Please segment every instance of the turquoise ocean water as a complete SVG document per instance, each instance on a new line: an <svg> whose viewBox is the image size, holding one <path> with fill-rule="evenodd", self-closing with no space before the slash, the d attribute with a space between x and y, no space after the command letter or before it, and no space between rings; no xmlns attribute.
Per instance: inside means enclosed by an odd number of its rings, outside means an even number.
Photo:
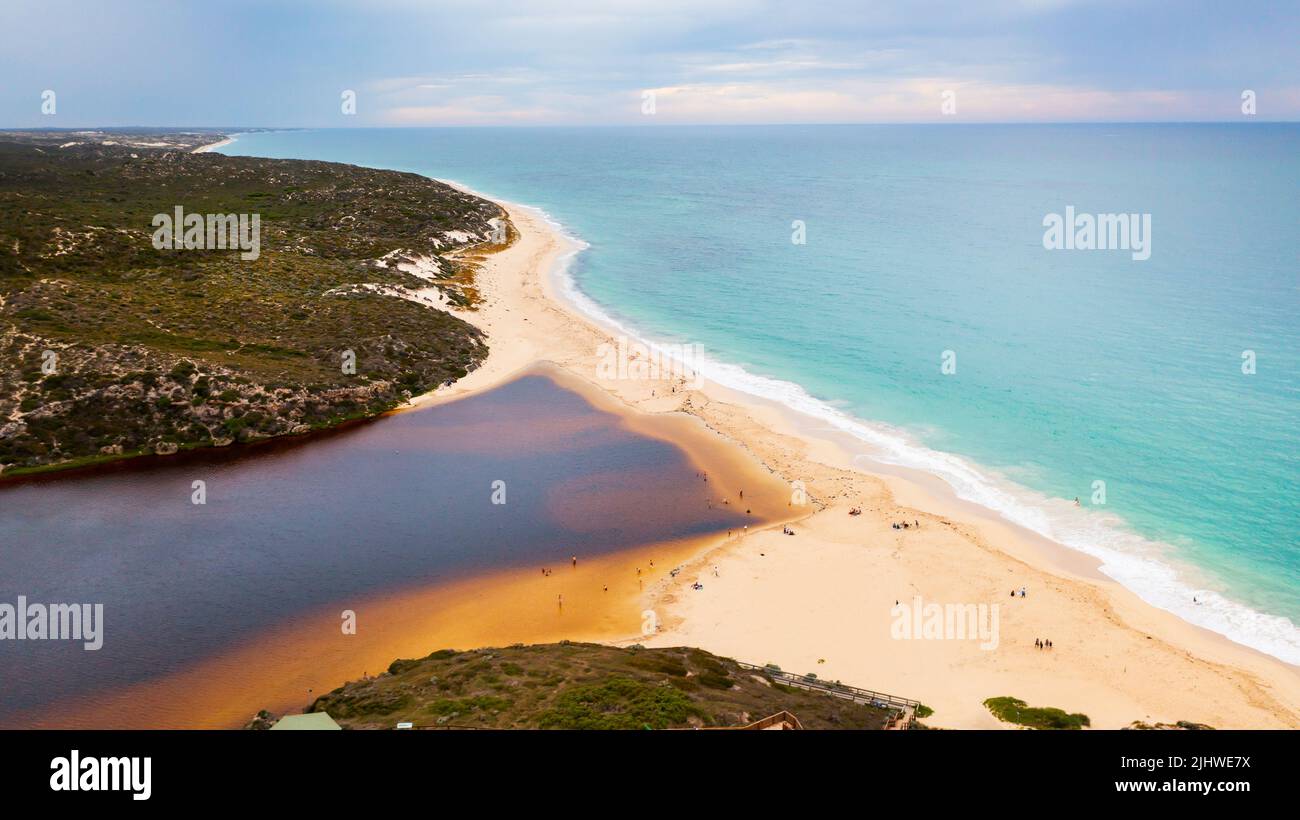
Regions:
<svg viewBox="0 0 1300 820"><path fill-rule="evenodd" d="M319 130L241 135L224 153L331 160L410 171L463 183L488 195L538 207L586 246L566 270L574 299L650 340L699 344L708 358L706 376L807 412L864 440L877 458L939 474L963 497L994 509L1011 520L1102 559L1104 571L1159 607L1294 663L1300 663L1300 227L1300 124L844 126ZM1151 214L1151 256L1136 262L1128 251L1045 250L1043 218L1069 206L1081 213ZM941 373L943 351L956 353L956 373ZM793 221L805 224L806 244L792 243ZM1256 373L1243 373L1243 352L1254 351ZM1105 482L1105 504L1093 502L1096 481Z"/></svg>

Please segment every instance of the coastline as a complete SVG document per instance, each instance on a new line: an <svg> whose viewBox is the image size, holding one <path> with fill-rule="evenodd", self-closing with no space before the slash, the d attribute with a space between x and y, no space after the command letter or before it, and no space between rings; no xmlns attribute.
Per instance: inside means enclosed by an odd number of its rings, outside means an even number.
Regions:
<svg viewBox="0 0 1300 820"><path fill-rule="evenodd" d="M664 629L648 645L693 644L710 651L918 698L936 709L933 726L991 728L1001 725L981 706L985 698L1008 695L1091 715L1095 728L1121 728L1136 720L1171 723L1186 719L1222 728L1300 727L1300 669L1156 608L1096 569L1099 562L963 502L940 482L869 471L844 444L792 419L794 412L710 381L702 387L664 396L665 382L600 378L597 348L618 336L565 298L556 272L584 245L564 235L538 210L500 200L521 236L515 245L488 259L478 277L484 301L477 310L455 312L485 331L493 350L482 367L450 387L415 399L412 408L439 403L498 385L538 361L549 362L609 396L630 420L664 414L693 416L732 446L786 481L803 480L813 501L790 539L771 527L702 551L679 577L661 580L645 595L645 606L660 613ZM1001 604L1001 649L984 653L968 641L895 641L889 636L890 607L919 593L927 601ZM902 534L888 525L904 517L924 522ZM1054 642L1050 653L1035 649L1034 640L1045 636ZM1008 589L1029 586L1030 597L1010 599ZM697 577L709 582L701 592L688 587ZM852 506L863 507L863 516L848 516ZM716 564L718 579L704 576Z"/></svg>
<svg viewBox="0 0 1300 820"><path fill-rule="evenodd" d="M216 142L203 145L193 149L190 153L208 153L231 144L237 139L238 134L228 136Z"/></svg>

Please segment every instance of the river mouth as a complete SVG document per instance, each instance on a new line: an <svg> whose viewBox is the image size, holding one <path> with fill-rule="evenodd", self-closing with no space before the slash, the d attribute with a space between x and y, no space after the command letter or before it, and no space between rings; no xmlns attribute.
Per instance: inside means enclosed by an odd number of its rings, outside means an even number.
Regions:
<svg viewBox="0 0 1300 820"><path fill-rule="evenodd" d="M778 483L747 482L746 506L720 503L729 490L725 466L712 473L699 453L591 401L555 372L535 369L504 385L461 400L398 413L313 440L259 447L241 455L223 454L16 484L0 492L0 601L103 604L102 648L90 652L73 640L0 640L0 726L233 726L263 706L300 707L350 676L379 672L399 653L428 654L439 640L467 644L636 634L641 618L638 595L651 576L668 572L670 560L729 530L773 520L786 505ZM344 632L347 611L354 615L356 635ZM204 503L194 503L200 481Z"/></svg>

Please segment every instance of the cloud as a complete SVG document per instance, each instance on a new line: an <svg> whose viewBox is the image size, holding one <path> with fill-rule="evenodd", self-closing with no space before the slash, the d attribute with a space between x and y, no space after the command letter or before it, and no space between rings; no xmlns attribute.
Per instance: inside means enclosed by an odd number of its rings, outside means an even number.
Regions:
<svg viewBox="0 0 1300 820"><path fill-rule="evenodd" d="M1300 76L1300 7L1257 0L1148 0L1142 3L1052 0L879 0L817 0L796 4L775 0L495 0L486 6L481 0L371 0L363 3L340 0L231 0L219 6L138 0L109 12L90 0L46 0L41 4L19 4L0 31L0 125L223 125L242 126L641 122L640 95L647 88L663 93L656 122L821 122L928 121L938 117L937 92L958 91L958 121L1074 119L1236 119L1241 89L1257 91L1261 118L1300 119L1295 77ZM59 91L60 120L53 124L39 114L39 94L48 87ZM344 88L359 92L359 114L343 121L337 99Z"/></svg>

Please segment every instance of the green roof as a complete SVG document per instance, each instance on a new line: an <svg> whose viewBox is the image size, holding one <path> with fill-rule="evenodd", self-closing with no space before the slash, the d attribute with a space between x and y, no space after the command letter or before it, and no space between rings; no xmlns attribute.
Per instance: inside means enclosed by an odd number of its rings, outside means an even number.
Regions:
<svg viewBox="0 0 1300 820"><path fill-rule="evenodd" d="M290 715L284 717L271 727L272 730L340 730L341 728L326 712L311 713Z"/></svg>

